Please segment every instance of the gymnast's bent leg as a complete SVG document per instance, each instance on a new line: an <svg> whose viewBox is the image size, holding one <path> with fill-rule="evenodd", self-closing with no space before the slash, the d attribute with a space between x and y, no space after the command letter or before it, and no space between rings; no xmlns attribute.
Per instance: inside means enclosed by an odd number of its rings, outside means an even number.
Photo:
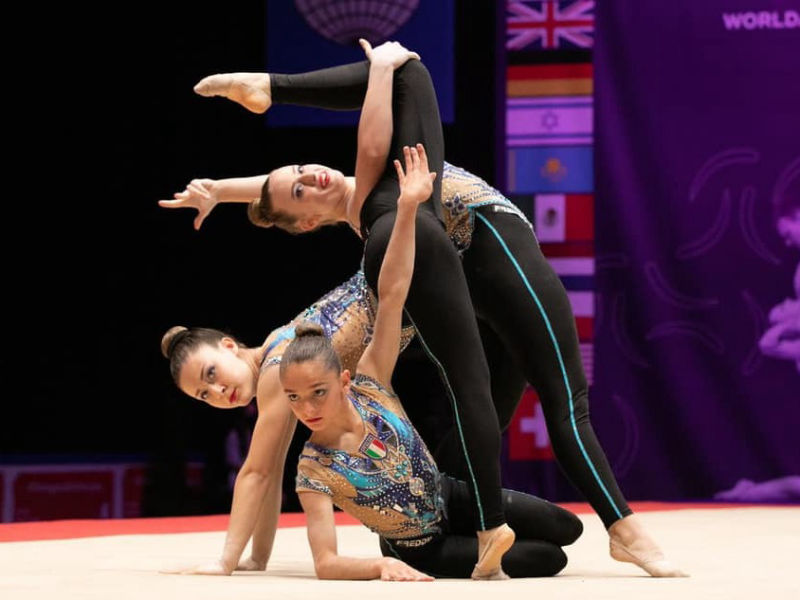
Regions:
<svg viewBox="0 0 800 600"><path fill-rule="evenodd" d="M568 560L561 547L573 543L582 533L582 523L575 515L555 505L530 495L503 489L503 507L510 525L517 531L517 541L502 559L502 568L510 577L542 577L555 575L564 568ZM436 577L464 578L469 576L477 547L477 540L471 529L474 516L467 485L462 481L442 476L442 494L445 501L446 518L442 524L444 533L437 539L419 547L408 547L382 538L379 543L384 556L393 556L406 562L415 568Z"/></svg>

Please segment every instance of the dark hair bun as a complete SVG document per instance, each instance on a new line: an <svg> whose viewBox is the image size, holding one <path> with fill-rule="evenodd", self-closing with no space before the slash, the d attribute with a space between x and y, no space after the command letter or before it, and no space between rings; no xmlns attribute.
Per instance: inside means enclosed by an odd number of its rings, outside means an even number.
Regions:
<svg viewBox="0 0 800 600"><path fill-rule="evenodd" d="M262 199L269 196L269 176L268 174L262 187L262 191L260 196L254 199L248 204L247 215L251 223L257 226L267 228L271 227L275 224L268 216L269 211L264 208ZM271 205L268 200L266 209Z"/></svg>
<svg viewBox="0 0 800 600"><path fill-rule="evenodd" d="M261 198L256 198L248 204L247 215L250 222L254 225L261 227L268 228L272 226L271 222L265 219L262 215Z"/></svg>
<svg viewBox="0 0 800 600"><path fill-rule="evenodd" d="M316 336L324 337L324 329L319 325L308 321L304 321L295 328L295 336L298 338Z"/></svg>
<svg viewBox="0 0 800 600"><path fill-rule="evenodd" d="M169 359L176 344L185 336L188 330L185 326L174 326L167 331L163 336L161 342L161 350L164 357Z"/></svg>

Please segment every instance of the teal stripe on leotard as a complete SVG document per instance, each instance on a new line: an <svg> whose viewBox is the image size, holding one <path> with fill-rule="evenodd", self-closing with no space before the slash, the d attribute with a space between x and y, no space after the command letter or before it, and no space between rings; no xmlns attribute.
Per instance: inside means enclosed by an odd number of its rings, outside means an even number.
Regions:
<svg viewBox="0 0 800 600"><path fill-rule="evenodd" d="M477 217L486 225L500 243L505 253L514 266L538 308L546 326L555 349L568 397L570 416L570 420L575 437L582 454L597 482L620 520L623 517L599 475L588 454L579 435L575 418L572 394L562 356L560 348L547 315L541 303L516 259L498 232L482 214L476 212Z"/></svg>

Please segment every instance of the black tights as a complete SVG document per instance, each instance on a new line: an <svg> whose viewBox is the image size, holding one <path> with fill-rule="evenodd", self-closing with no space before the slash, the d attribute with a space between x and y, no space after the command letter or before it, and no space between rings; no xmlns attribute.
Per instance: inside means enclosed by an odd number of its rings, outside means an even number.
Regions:
<svg viewBox="0 0 800 600"><path fill-rule="evenodd" d="M504 509L508 523L516 533L516 542L502 558L503 569L510 577L538 577L554 575L565 567L567 558L561 547L573 543L582 533L583 525L575 515L555 505L534 496L504 489L502 493ZM397 557L415 568L436 577L467 578L471 575L478 550L478 542L472 526L472 506L465 482L442 476L442 495L445 502L445 518L442 524L442 534L426 544L418 547L405 547L381 537L380 544L383 555Z"/></svg>
<svg viewBox="0 0 800 600"><path fill-rule="evenodd" d="M463 263L491 370L493 396L501 428L505 429L510 423L526 381L536 389L540 399L555 457L565 474L587 499L608 528L619 519L632 513L617 484L607 459L595 435L589 419L588 388L582 365L572 308L562 283L541 251L529 226L515 215L494 212L489 208L481 208L476 215L472 243L463 256ZM460 477L465 472L464 464L457 452L457 433L451 430L433 452L441 471Z"/></svg>

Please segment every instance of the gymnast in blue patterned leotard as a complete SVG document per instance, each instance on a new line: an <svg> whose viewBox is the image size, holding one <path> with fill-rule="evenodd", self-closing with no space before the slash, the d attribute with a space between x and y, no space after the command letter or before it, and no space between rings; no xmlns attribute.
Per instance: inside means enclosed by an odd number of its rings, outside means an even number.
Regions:
<svg viewBox="0 0 800 600"><path fill-rule="evenodd" d="M465 483L441 475L427 447L407 417L399 400L389 386L400 346L402 312L413 271L415 248L415 216L418 203L429 196L421 182L430 183L423 153L419 159L414 151L406 161L406 176L401 176L397 215L380 273L374 333L357 366L354 378L344 369L321 325L303 323L295 328L295 339L285 348L279 369L281 384L296 417L312 431L298 463L297 490L308 519L308 533L318 577L329 579L422 579L426 576L493 579L505 578L505 574L518 577L555 575L567 562L560 546L572 543L583 529L579 520L568 511L532 496L504 490L502 496L506 519L519 538L515 545L512 530L504 526L475 563L479 543L471 524L474 514ZM389 556L375 559L356 559L337 555L333 509L335 504L378 534Z"/></svg>

